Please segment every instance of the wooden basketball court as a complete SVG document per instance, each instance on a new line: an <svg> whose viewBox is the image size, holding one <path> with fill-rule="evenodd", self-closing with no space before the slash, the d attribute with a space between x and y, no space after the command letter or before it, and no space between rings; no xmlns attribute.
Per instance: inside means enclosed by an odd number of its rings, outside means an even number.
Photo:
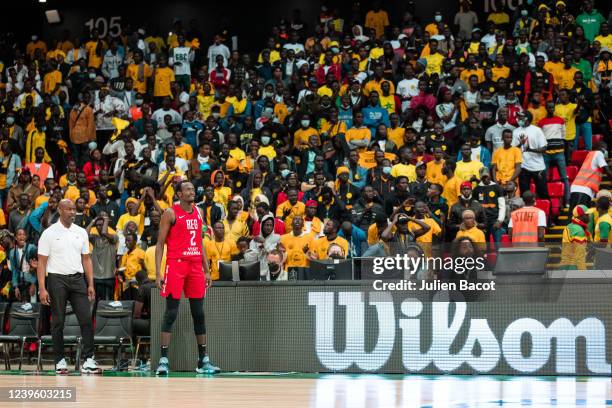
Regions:
<svg viewBox="0 0 612 408"><path fill-rule="evenodd" d="M213 407L283 408L298 407L327 408L404 407L574 407L602 408L612 406L612 384L609 378L539 377L434 376L332 375L272 375L224 374L215 377L175 374L167 378L155 378L148 374L126 373L98 376L0 375L0 387L76 387L76 403L36 403L31 406L66 406L115 408L120 407L163 407L180 408L196 406ZM0 402L0 407L29 406L33 403L16 403Z"/></svg>

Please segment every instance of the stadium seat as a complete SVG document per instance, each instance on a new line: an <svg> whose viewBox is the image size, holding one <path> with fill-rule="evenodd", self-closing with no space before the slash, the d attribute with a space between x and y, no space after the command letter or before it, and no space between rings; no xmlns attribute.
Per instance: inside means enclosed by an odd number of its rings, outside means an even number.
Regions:
<svg viewBox="0 0 612 408"><path fill-rule="evenodd" d="M75 371L79 371L81 356L81 339L82 341L80 326L77 318L70 303L68 303L66 309L64 324L64 345L70 346L74 346L75 350ZM52 346L52 335L44 335L39 338L38 345L37 367L40 372L43 368L42 361L42 349L46 346Z"/></svg>
<svg viewBox="0 0 612 408"><path fill-rule="evenodd" d="M549 193L549 197L554 198L562 198L564 197L565 187L564 183L559 181L554 181L556 182L551 182L547 183L548 193Z"/></svg>
<svg viewBox="0 0 612 408"><path fill-rule="evenodd" d="M551 203L549 200L545 199L537 199L536 202L536 207L544 211L546 215L547 219L550 215L551 207Z"/></svg>
<svg viewBox="0 0 612 408"><path fill-rule="evenodd" d="M573 165L569 165L566 169L569 182L572 183L575 178L577 174L579 169L578 167Z"/></svg>
<svg viewBox="0 0 612 408"><path fill-rule="evenodd" d="M19 370L21 371L24 354L25 345L27 341L36 341L38 338L40 303L23 303L15 302L11 304L9 312L9 330L6 334L0 335L0 343L3 343L3 350L5 361L5 368L10 371L10 357L8 353L10 343L15 343L20 345L20 349Z"/></svg>
<svg viewBox="0 0 612 408"><path fill-rule="evenodd" d="M585 159L588 153L588 151L584 150L576 150L572 152L571 160L571 164L575 165L579 167L581 166Z"/></svg>
<svg viewBox="0 0 612 408"><path fill-rule="evenodd" d="M129 349L132 355L129 361L134 361L134 352L132 338L132 328L134 301L122 301L118 305L110 301L99 301L96 311L95 318L94 346L114 346L118 348L115 357L115 367L117 367L120 359L123 346L129 345Z"/></svg>
<svg viewBox="0 0 612 408"><path fill-rule="evenodd" d="M595 144L603 140L604 140L604 135L600 134L595 134L593 135L592 136L592 145L595 146Z"/></svg>
<svg viewBox="0 0 612 408"><path fill-rule="evenodd" d="M547 175L547 179L549 182L556 181L560 181L561 179L558 168L555 166L554 168L553 166L551 170L550 168Z"/></svg>
<svg viewBox="0 0 612 408"><path fill-rule="evenodd" d="M510 243L511 241L510 236L507 234L503 234L501 238L501 243Z"/></svg>

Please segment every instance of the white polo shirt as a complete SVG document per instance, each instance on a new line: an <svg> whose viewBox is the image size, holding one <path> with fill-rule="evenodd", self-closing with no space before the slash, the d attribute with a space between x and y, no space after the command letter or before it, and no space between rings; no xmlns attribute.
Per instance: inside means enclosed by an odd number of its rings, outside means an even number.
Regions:
<svg viewBox="0 0 612 408"><path fill-rule="evenodd" d="M40 237L38 244L38 255L48 256L46 273L51 273L67 275L84 272L82 264L81 255L85 254L89 254L89 242L86 230L74 224L67 228L59 221L58 221L45 230Z"/></svg>

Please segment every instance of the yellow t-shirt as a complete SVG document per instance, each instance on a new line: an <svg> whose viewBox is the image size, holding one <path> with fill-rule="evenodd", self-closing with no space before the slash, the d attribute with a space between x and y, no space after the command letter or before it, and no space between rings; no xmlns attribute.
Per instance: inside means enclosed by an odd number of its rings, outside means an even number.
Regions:
<svg viewBox="0 0 612 408"><path fill-rule="evenodd" d="M437 222L432 218L427 218L420 220L430 226L430 230L426 233L420 237L416 238L416 242L423 243L432 243L434 236L438 236L441 232L441 228ZM409 230L412 231L422 228L417 224L413 222L409 222L408 225Z"/></svg>
<svg viewBox="0 0 612 408"><path fill-rule="evenodd" d="M390 25L389 20L386 11L382 10L377 11L371 10L366 14L365 25L366 28L373 28L376 34L376 38L380 38L384 33L384 28Z"/></svg>
<svg viewBox="0 0 612 408"><path fill-rule="evenodd" d="M563 69L559 72L558 77L554 79L558 85L560 89L572 89L574 86L574 77L575 73L580 71L577 69L572 67L569 69Z"/></svg>
<svg viewBox="0 0 612 408"><path fill-rule="evenodd" d="M491 68L492 74L492 81L497 82L499 78L508 78L510 74L510 70L509 67L505 66L500 67L494 66Z"/></svg>
<svg viewBox="0 0 612 408"><path fill-rule="evenodd" d="M151 77L152 71L149 65L145 63L144 65L142 82L139 79L139 65L135 64L129 64L126 72L127 76L133 80L133 88L137 91L141 93L146 93L147 89L146 84L147 79Z"/></svg>
<svg viewBox="0 0 612 408"><path fill-rule="evenodd" d="M555 107L554 115L561 117L565 121L566 131L565 140L569 141L574 140L576 135L575 116L575 112L577 105L574 103L569 103L565 104L558 103Z"/></svg>
<svg viewBox="0 0 612 408"><path fill-rule="evenodd" d="M347 130L346 124L344 121L340 121L334 124L327 120L322 119L321 124L321 133L327 133L328 138L331 138L339 134L346 134Z"/></svg>
<svg viewBox="0 0 612 408"><path fill-rule="evenodd" d="M184 159L188 161L189 161L194 158L192 157L194 156L193 149L190 144L184 143L180 146L175 146L175 155Z"/></svg>
<svg viewBox="0 0 612 408"><path fill-rule="evenodd" d="M514 173L516 164L522 164L522 154L519 148L514 146L507 149L503 148L498 148L493 154L491 164L496 166L496 178L499 183L504 183L510 180Z"/></svg>
<svg viewBox="0 0 612 408"><path fill-rule="evenodd" d="M462 181L470 181L473 175L477 178L480 178L479 172L483 165L480 161L472 160L469 162L464 162L463 160L457 162L456 165L455 176Z"/></svg>
<svg viewBox="0 0 612 408"><path fill-rule="evenodd" d="M478 79L478 82L481 83L485 80L484 72L483 70L478 68L479 69L466 69L462 71L460 75L460 79L464 81L467 85L469 83L469 79L472 75L476 75Z"/></svg>
<svg viewBox="0 0 612 408"><path fill-rule="evenodd" d="M125 227L128 222L133 221L138 227L138 232L140 236L143 232L144 226L144 216L141 214L137 214L133 216L126 212L120 216L117 222L116 229L119 231L123 231Z"/></svg>
<svg viewBox="0 0 612 408"><path fill-rule="evenodd" d="M156 97L171 96L171 91L170 84L175 81L174 71L168 67L164 67L155 69L154 90L154 96Z"/></svg>
<svg viewBox="0 0 612 408"><path fill-rule="evenodd" d="M154 281L156 280L155 259L156 246L150 246L145 252L144 261L145 269L150 280ZM165 270L166 260L167 247L168 246L164 245L164 251L160 268L160 272L162 279Z"/></svg>
<svg viewBox="0 0 612 408"><path fill-rule="evenodd" d="M62 73L58 70L54 70L44 75L44 81L43 79L44 87L44 93L51 93L55 88L57 84L62 82ZM52 94L56 96L59 92L59 90Z"/></svg>
<svg viewBox="0 0 612 408"><path fill-rule="evenodd" d="M294 236L293 232L290 232L281 236L280 243L285 249L287 256L285 268L298 267L309 267L309 260L303 250L304 246L311 247L314 240L314 233L304 233L298 237Z"/></svg>
<svg viewBox="0 0 612 408"><path fill-rule="evenodd" d="M416 179L416 166L411 164L405 164L399 163L391 167L391 175L395 178L402 176L407 177L409 182L414 182Z"/></svg>
<svg viewBox="0 0 612 408"><path fill-rule="evenodd" d="M602 50L604 48L612 49L612 34L609 33L607 36L599 35L594 38L594 41L596 41L600 42Z"/></svg>
<svg viewBox="0 0 612 408"><path fill-rule="evenodd" d="M531 123L537 123L542 119L546 117L547 113L545 107L541 104L538 108L534 108L531 104L528 108L528 111L532 113L533 117L533 122Z"/></svg>
<svg viewBox="0 0 612 408"><path fill-rule="evenodd" d="M425 72L429 75L434 73L441 74L442 65L444 58L443 54L438 53L434 53L436 54L431 54L423 58L427 61Z"/></svg>
<svg viewBox="0 0 612 408"><path fill-rule="evenodd" d="M343 250L346 257L348 254L348 241L338 235L334 240L330 241L324 236L319 238L312 242L312 251L317 255L317 259L322 260L328 259L327 253L329 248L331 244L338 244Z"/></svg>
<svg viewBox="0 0 612 408"><path fill-rule="evenodd" d="M142 269L141 263L144 262L145 256L145 252L137 245L131 252L126 252L122 257L120 263L121 267L125 267L126 268L124 273L126 281L130 280L135 278L136 273ZM124 290L126 287L124 284Z"/></svg>
<svg viewBox="0 0 612 408"><path fill-rule="evenodd" d="M229 239L235 242L242 236L246 237L249 236L249 231L248 227L245 222L241 221L242 220L237 219L233 222L231 226L230 226L226 218L223 222L225 229L225 233L226 239Z"/></svg>
<svg viewBox="0 0 612 408"><path fill-rule="evenodd" d="M352 140L359 140L368 139L368 144L371 139L371 132L367 127L363 126L359 128L353 127L347 130L345 137L347 143ZM365 147L359 149L359 151L364 151L368 149Z"/></svg>
<svg viewBox="0 0 612 408"><path fill-rule="evenodd" d="M448 179L442 172L445 162L445 160L441 159L440 163L436 163L434 159L426 164L426 180L433 184L435 183L439 184L443 187Z"/></svg>
<svg viewBox="0 0 612 408"><path fill-rule="evenodd" d="M392 141L396 146L399 150L405 144L404 140L405 128L397 126L399 127L395 128L391 128L391 127L387 129L388 134L387 135L387 139Z"/></svg>
<svg viewBox="0 0 612 408"><path fill-rule="evenodd" d="M204 247L206 251L207 257L210 263L210 274L212 280L219 280L219 262L230 262L232 255L235 255L239 253L239 249L238 249L235 241L229 238L225 238L221 243L215 240L207 239L203 240Z"/></svg>
<svg viewBox="0 0 612 408"><path fill-rule="evenodd" d="M307 148L308 146L308 141L310 136L314 135L318 137L320 136L317 130L311 127L305 129L299 128L294 134L294 147L298 147Z"/></svg>
<svg viewBox="0 0 612 408"><path fill-rule="evenodd" d="M379 96L380 103L381 107L385 108L389 113L390 114L395 112L396 110L395 98L393 94L391 94L387 96L382 95L382 92Z"/></svg>
<svg viewBox="0 0 612 408"><path fill-rule="evenodd" d="M460 192L460 185L463 181L455 175L450 179L448 180L444 186L442 196L447 202L449 208L458 201L458 199Z"/></svg>
<svg viewBox="0 0 612 408"><path fill-rule="evenodd" d="M475 243L486 243L485 235L484 235L483 231L477 228L478 227L474 227L470 229L465 231L458 231L456 238L464 237L468 237L469 238Z"/></svg>
<svg viewBox="0 0 612 408"><path fill-rule="evenodd" d="M91 68L99 69L102 63L102 56L104 55L104 51L98 55L96 52L96 48L98 44L98 41L90 41L85 44L85 49L88 54L88 67L93 67ZM104 50L106 49L106 44L102 41L101 47Z"/></svg>
<svg viewBox="0 0 612 408"><path fill-rule="evenodd" d="M290 211L288 216L284 220L286 230L291 230L292 226L292 222L294 218L300 216L304 216L305 212L305 204L299 200L294 206L287 200L277 206L276 213L276 217L281 220L286 210Z"/></svg>

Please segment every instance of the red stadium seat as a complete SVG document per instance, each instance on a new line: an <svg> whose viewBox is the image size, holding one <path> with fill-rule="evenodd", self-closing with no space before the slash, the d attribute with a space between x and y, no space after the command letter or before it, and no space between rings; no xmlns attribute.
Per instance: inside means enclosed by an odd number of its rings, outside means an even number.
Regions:
<svg viewBox="0 0 612 408"><path fill-rule="evenodd" d="M561 198L552 198L550 199L551 205L551 213L553 217L558 217L560 214L560 212L562 200Z"/></svg>
<svg viewBox="0 0 612 408"><path fill-rule="evenodd" d="M577 166L580 167L584 161L588 153L588 151L584 150L576 150L572 152L571 161L572 164Z"/></svg>
<svg viewBox="0 0 612 408"><path fill-rule="evenodd" d="M544 211L546 215L547 219L550 215L551 209L551 203L549 200L545 199L536 199L536 207Z"/></svg>
<svg viewBox="0 0 612 408"><path fill-rule="evenodd" d="M554 181L559 181L561 180L561 176L560 175L557 167L556 166L554 167L548 171L548 175L547 180L551 182Z"/></svg>
<svg viewBox="0 0 612 408"><path fill-rule="evenodd" d="M557 181L555 182L551 182L547 183L548 191L550 197L553 198L563 198L564 196L564 189L565 187L563 182Z"/></svg>
<svg viewBox="0 0 612 408"><path fill-rule="evenodd" d="M579 168L576 166L571 165L566 168L568 179L570 183L574 180L578 172Z"/></svg>
<svg viewBox="0 0 612 408"><path fill-rule="evenodd" d="M594 146L599 142L603 140L604 140L604 135L600 134L594 134L596 135L592 135L592 145Z"/></svg>

